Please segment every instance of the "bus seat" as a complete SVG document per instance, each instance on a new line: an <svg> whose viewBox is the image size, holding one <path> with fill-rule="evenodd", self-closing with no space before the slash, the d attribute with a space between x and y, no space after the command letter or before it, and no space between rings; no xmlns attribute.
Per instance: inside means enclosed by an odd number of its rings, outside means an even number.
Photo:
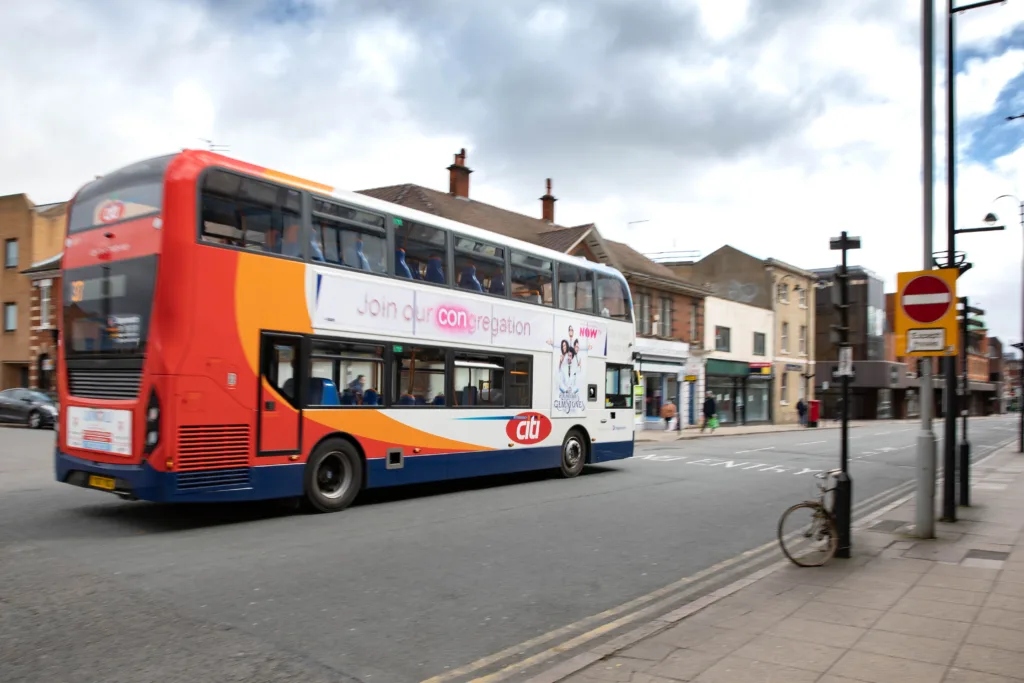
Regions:
<svg viewBox="0 0 1024 683"><path fill-rule="evenodd" d="M400 248L396 250L396 264L395 262L396 275L410 279L413 279L413 275L406 261L406 254L404 249Z"/></svg>
<svg viewBox="0 0 1024 683"><path fill-rule="evenodd" d="M425 279L428 281L440 284L445 284L446 280L440 257L436 256L430 256L428 261Z"/></svg>
<svg viewBox="0 0 1024 683"><path fill-rule="evenodd" d="M400 405L416 405L416 399L412 395L408 394L403 394L400 399L398 403Z"/></svg>
<svg viewBox="0 0 1024 683"><path fill-rule="evenodd" d="M460 277L459 286L464 289L479 292L483 292L483 288L476 275L476 270L475 266L469 266L463 270Z"/></svg>
<svg viewBox="0 0 1024 683"><path fill-rule="evenodd" d="M341 395L339 405L357 405L356 394L351 390L346 388Z"/></svg>
<svg viewBox="0 0 1024 683"><path fill-rule="evenodd" d="M340 402L337 387L332 380L321 378L311 378L311 393L315 388L319 394L319 405L340 405Z"/></svg>
<svg viewBox="0 0 1024 683"><path fill-rule="evenodd" d="M471 385L467 385L462 392L463 396L463 405L470 406L478 405L478 392L477 387Z"/></svg>
<svg viewBox="0 0 1024 683"><path fill-rule="evenodd" d="M490 283L488 291L493 294L504 295L505 291L504 280L503 274L500 273L491 277Z"/></svg>
<svg viewBox="0 0 1024 683"><path fill-rule="evenodd" d="M364 392L363 401L363 405L370 406L376 406L380 405L380 396L378 392L373 389L368 389Z"/></svg>
<svg viewBox="0 0 1024 683"><path fill-rule="evenodd" d="M281 390L284 395L289 398L293 398L295 395L295 385L294 378L289 378L284 383Z"/></svg>
<svg viewBox="0 0 1024 683"><path fill-rule="evenodd" d="M432 405L437 406L441 406L445 405L445 397L441 394L436 395L432 401Z"/></svg>
<svg viewBox="0 0 1024 683"><path fill-rule="evenodd" d="M416 397L415 400L415 405L420 405L418 406L426 405L426 400L422 397Z"/></svg>

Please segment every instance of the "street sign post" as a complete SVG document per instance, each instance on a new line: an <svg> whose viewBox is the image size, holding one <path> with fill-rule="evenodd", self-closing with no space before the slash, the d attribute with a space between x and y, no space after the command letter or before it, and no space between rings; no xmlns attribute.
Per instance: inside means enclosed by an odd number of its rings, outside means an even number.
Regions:
<svg viewBox="0 0 1024 683"><path fill-rule="evenodd" d="M897 355L910 356L956 356L958 345L956 290L957 269L942 269L938 270L898 273L898 293L895 318Z"/></svg>

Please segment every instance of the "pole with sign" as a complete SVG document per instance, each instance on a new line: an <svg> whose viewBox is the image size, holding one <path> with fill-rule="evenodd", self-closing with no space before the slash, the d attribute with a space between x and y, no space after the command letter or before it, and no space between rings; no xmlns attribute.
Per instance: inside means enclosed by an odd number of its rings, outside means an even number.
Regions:
<svg viewBox="0 0 1024 683"><path fill-rule="evenodd" d="M895 311L896 351L898 356L913 357L956 357L958 347L958 328L956 300L956 284L959 272L956 268L898 273L897 282L897 299ZM953 522L956 518L956 453L947 448L944 461L943 502L943 518ZM956 388L947 381L946 392L955 392ZM935 475L931 475L933 485Z"/></svg>

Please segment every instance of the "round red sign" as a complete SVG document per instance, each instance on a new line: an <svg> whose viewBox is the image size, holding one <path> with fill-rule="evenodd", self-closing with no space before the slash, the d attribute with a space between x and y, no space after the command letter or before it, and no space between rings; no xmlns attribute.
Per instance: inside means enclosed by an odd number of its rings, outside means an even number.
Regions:
<svg viewBox="0 0 1024 683"><path fill-rule="evenodd" d="M948 311L953 303L953 294L945 281L938 277L930 275L924 275L915 278L908 283L902 292L901 303L904 311L909 318L917 323L926 324L934 323L942 318Z"/></svg>

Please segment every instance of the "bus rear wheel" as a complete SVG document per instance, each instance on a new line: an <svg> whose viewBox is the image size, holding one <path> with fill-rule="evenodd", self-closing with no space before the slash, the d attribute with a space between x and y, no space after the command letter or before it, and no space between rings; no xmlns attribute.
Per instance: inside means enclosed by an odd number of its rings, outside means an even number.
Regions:
<svg viewBox="0 0 1024 683"><path fill-rule="evenodd" d="M336 512L344 509L351 504L359 492L362 480L362 462L354 447L343 439L330 439L320 444L313 452L306 464L304 478L305 502L314 510L320 512Z"/></svg>
<svg viewBox="0 0 1024 683"><path fill-rule="evenodd" d="M563 442L560 469L562 476L568 478L576 477L582 472L586 462L587 448L585 438L579 429L572 429L567 434Z"/></svg>

